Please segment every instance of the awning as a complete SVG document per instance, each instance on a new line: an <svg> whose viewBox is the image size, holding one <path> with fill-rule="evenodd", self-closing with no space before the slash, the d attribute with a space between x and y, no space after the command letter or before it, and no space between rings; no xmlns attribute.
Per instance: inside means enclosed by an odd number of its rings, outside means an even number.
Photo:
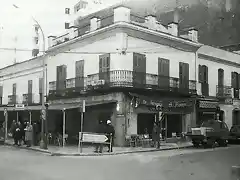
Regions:
<svg viewBox="0 0 240 180"><path fill-rule="evenodd" d="M10 106L6 107L8 106L2 107L0 107L0 111L4 111L4 109L7 109L7 111L28 111L26 110L32 111L37 110L37 111L42 109L42 106L40 105L36 105L38 106L26 106L23 108L17 108L14 106Z"/></svg>
<svg viewBox="0 0 240 180"><path fill-rule="evenodd" d="M48 109L51 110L65 110L63 109L67 110L72 109L82 108L82 103L67 103L63 104L50 104ZM92 101L86 102L86 105L85 106L87 107L99 105L112 103L116 103L118 101L114 100L106 100L104 101Z"/></svg>

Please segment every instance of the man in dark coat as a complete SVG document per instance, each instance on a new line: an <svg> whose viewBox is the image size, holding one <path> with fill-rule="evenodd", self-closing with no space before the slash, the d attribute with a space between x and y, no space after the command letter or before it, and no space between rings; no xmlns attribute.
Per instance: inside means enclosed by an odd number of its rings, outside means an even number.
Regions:
<svg viewBox="0 0 240 180"><path fill-rule="evenodd" d="M160 147L160 130L159 123L157 123L155 122L153 127L152 136L153 144L155 148L157 143L157 149L161 148Z"/></svg>
<svg viewBox="0 0 240 180"><path fill-rule="evenodd" d="M112 147L114 143L115 131L114 127L112 125L110 120L107 120L106 133L107 138L108 138L107 142L109 143L108 148L108 152L113 152Z"/></svg>
<svg viewBox="0 0 240 180"><path fill-rule="evenodd" d="M16 132L17 125L15 120L13 120L10 128L10 131L14 140L14 145L15 145L19 144L17 143Z"/></svg>
<svg viewBox="0 0 240 180"><path fill-rule="evenodd" d="M97 127L96 132L96 133L103 134L105 133L105 126L102 121L100 121ZM96 143L96 147L95 152L98 153L102 153L103 148L103 144L99 143Z"/></svg>

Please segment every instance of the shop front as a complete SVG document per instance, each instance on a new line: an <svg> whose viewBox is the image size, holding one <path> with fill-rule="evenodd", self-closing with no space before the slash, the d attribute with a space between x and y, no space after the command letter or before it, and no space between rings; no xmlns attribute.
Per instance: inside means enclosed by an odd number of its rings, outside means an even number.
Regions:
<svg viewBox="0 0 240 180"><path fill-rule="evenodd" d="M219 106L219 101L216 99L207 99L203 98L205 99L197 99L196 104L196 124L197 126L201 126L201 124L205 121L212 119L216 119L216 115L217 109ZM220 117L218 118L221 118L221 114Z"/></svg>
<svg viewBox="0 0 240 180"><path fill-rule="evenodd" d="M194 101L193 99L177 98L173 99L169 98L149 97L138 95L133 95L135 99L134 107L130 119L130 126L127 133L130 134L135 134L140 135L145 134L149 134L150 138L151 138L152 131L154 122L160 121L161 130L165 130L162 133L163 136L169 138L174 135L181 136L182 132L186 132L188 127L191 125L191 114L193 113Z"/></svg>
<svg viewBox="0 0 240 180"><path fill-rule="evenodd" d="M233 102L232 117L231 126L234 125L240 125L240 100L238 99L234 99Z"/></svg>

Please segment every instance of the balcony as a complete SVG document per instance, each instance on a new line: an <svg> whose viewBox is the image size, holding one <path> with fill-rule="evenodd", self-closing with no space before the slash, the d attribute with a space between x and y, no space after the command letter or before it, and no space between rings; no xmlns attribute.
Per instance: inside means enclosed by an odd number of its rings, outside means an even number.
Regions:
<svg viewBox="0 0 240 180"><path fill-rule="evenodd" d="M23 95L22 104L27 104L27 105L35 103L33 101L33 94L29 93L31 94L23 94L22 97Z"/></svg>
<svg viewBox="0 0 240 180"><path fill-rule="evenodd" d="M77 92L77 93L81 92L85 92L86 91L87 83L87 78L85 77L78 77L74 78L68 79L66 81L58 82L58 83L55 81L49 83L49 94L54 95L59 95L67 93L73 93Z"/></svg>
<svg viewBox="0 0 240 180"><path fill-rule="evenodd" d="M17 104L17 95L8 95L8 104L11 105Z"/></svg>
<svg viewBox="0 0 240 180"><path fill-rule="evenodd" d="M116 70L114 71L106 72L89 75L84 78L79 78L67 79L66 82L62 82L63 86L61 88L57 88L56 81L49 83L49 94L59 94L71 91L74 92L83 92L95 90L106 90L110 88L123 88L146 89L161 91L177 92L187 94L196 94L196 82L191 80L187 81L180 82L178 78L171 77L159 76L155 74L151 74L139 73L131 71L123 70Z"/></svg>
<svg viewBox="0 0 240 180"><path fill-rule="evenodd" d="M232 90L231 86L218 86L217 84L216 89L216 96L222 98L232 98Z"/></svg>

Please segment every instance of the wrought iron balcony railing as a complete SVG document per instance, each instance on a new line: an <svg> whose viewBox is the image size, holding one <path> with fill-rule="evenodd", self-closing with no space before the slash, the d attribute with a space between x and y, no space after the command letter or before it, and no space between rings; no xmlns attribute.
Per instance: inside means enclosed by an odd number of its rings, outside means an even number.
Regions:
<svg viewBox="0 0 240 180"><path fill-rule="evenodd" d="M219 97L232 97L232 90L231 86L218 86L217 84L216 89L216 96Z"/></svg>
<svg viewBox="0 0 240 180"><path fill-rule="evenodd" d="M114 87L130 88L151 89L158 90L175 91L179 91L189 93L196 93L196 81L188 80L180 82L178 78L173 77L161 76L154 74L144 73L140 73L131 71L123 70L117 70L89 75L86 77L68 79L63 82L58 82L54 81L49 83L49 87L50 93L54 91L65 91L69 89L73 89L75 91L85 91L95 89ZM56 87L58 83L59 88ZM63 84L60 87L59 84Z"/></svg>
<svg viewBox="0 0 240 180"><path fill-rule="evenodd" d="M16 104L17 102L17 95L8 95L8 104Z"/></svg>
<svg viewBox="0 0 240 180"><path fill-rule="evenodd" d="M33 100L33 94L31 93L27 93L29 94L23 94L22 97L23 95L22 104L33 104L34 103Z"/></svg>

